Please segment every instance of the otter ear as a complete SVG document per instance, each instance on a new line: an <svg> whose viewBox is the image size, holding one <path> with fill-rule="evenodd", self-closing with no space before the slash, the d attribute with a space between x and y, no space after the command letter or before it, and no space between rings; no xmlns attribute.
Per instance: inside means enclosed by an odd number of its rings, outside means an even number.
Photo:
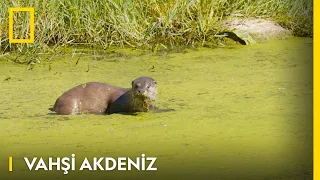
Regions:
<svg viewBox="0 0 320 180"><path fill-rule="evenodd" d="M154 81L153 80L154 84L158 84L156 83L158 82Z"/></svg>
<svg viewBox="0 0 320 180"><path fill-rule="evenodd" d="M132 81L132 86L134 82L135 81Z"/></svg>

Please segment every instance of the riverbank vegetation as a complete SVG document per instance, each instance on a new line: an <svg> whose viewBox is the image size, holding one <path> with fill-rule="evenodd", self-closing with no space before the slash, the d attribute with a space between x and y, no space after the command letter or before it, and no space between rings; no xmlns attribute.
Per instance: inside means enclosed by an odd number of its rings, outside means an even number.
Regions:
<svg viewBox="0 0 320 180"><path fill-rule="evenodd" d="M6 1L0 3L0 54L13 51L23 52L27 51L32 52L45 49L48 47L55 47L79 45L106 49L112 46L119 47L123 47L128 46L136 48L147 48L153 50L159 48L171 48L180 45L204 45L209 42L214 42L218 39L213 36L224 30L222 24L222 20L227 17L259 18L270 19L277 22L282 26L290 30L297 36L312 36L313 26L313 5L311 0L285 0L281 1L267 0L160 0L55 0L45 0L41 1L33 0L26 0ZM10 44L8 40L8 7L35 7L35 44ZM27 13L14 13L14 36L17 38L28 38L29 30L29 18L25 18Z"/></svg>

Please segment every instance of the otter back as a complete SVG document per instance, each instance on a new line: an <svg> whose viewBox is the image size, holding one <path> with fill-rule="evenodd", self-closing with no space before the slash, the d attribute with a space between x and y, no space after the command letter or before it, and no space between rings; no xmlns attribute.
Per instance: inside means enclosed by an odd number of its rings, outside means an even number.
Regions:
<svg viewBox="0 0 320 180"><path fill-rule="evenodd" d="M64 93L56 100L53 110L58 114L71 114L92 113L101 114L105 112L108 107L108 105L115 101L119 97L127 91L127 89L117 87L102 83L98 82L90 82L77 86L69 90Z"/></svg>

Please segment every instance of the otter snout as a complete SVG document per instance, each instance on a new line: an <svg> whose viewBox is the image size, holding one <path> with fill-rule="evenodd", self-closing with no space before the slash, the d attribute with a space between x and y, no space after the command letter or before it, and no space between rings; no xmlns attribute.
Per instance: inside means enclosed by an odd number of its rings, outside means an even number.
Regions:
<svg viewBox="0 0 320 180"><path fill-rule="evenodd" d="M147 91L144 90L138 90L136 91L140 94L147 94L145 92Z"/></svg>

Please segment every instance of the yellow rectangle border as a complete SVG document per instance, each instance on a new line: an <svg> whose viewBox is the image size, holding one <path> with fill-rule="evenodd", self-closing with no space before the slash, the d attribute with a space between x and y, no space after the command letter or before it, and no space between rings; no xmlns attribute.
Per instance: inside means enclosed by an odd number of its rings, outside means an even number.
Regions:
<svg viewBox="0 0 320 180"><path fill-rule="evenodd" d="M21 8L9 8L9 43L34 43L34 8L28 7L25 7ZM14 11L21 11L30 12L30 38L28 39L13 39L13 15Z"/></svg>
<svg viewBox="0 0 320 180"><path fill-rule="evenodd" d="M320 128L319 130L320 121L319 123L320 117L319 119L320 113L320 99L319 95L320 87L319 80L320 76L319 53L318 51L320 47L319 44L319 18L318 18L320 14L319 7L320 4L319 1L313 1L314 12L313 16L314 28L313 36L314 34L313 49L313 102L313 144L314 146L313 151L314 159L313 166L314 164L313 171L313 179L315 180L319 180L320 178L320 163L319 165L320 159L319 154L320 148L319 142Z"/></svg>
<svg viewBox="0 0 320 180"><path fill-rule="evenodd" d="M319 26L320 24L317 18L320 14L319 12L319 8L316 4L320 5L319 1L314 1L314 42L313 53L314 57L313 70L313 81L314 87L313 91L314 95L313 100L314 100L313 105L313 113L314 117L313 130L314 135L313 139L314 149L313 148L314 158L313 177L315 180L320 179L320 167L319 163L320 159L319 154L320 149L319 140L320 131L319 126L319 116L320 109L319 105L320 101L320 98L318 94L320 90L319 80L320 76L319 59L319 54L316 50L320 48L318 35L319 31ZM34 8L9 8L9 43L34 43ZM30 12L30 39L13 39L13 11L26 11ZM9 157L9 171L12 170L12 157Z"/></svg>
<svg viewBox="0 0 320 180"><path fill-rule="evenodd" d="M9 172L12 172L12 157L9 157Z"/></svg>

